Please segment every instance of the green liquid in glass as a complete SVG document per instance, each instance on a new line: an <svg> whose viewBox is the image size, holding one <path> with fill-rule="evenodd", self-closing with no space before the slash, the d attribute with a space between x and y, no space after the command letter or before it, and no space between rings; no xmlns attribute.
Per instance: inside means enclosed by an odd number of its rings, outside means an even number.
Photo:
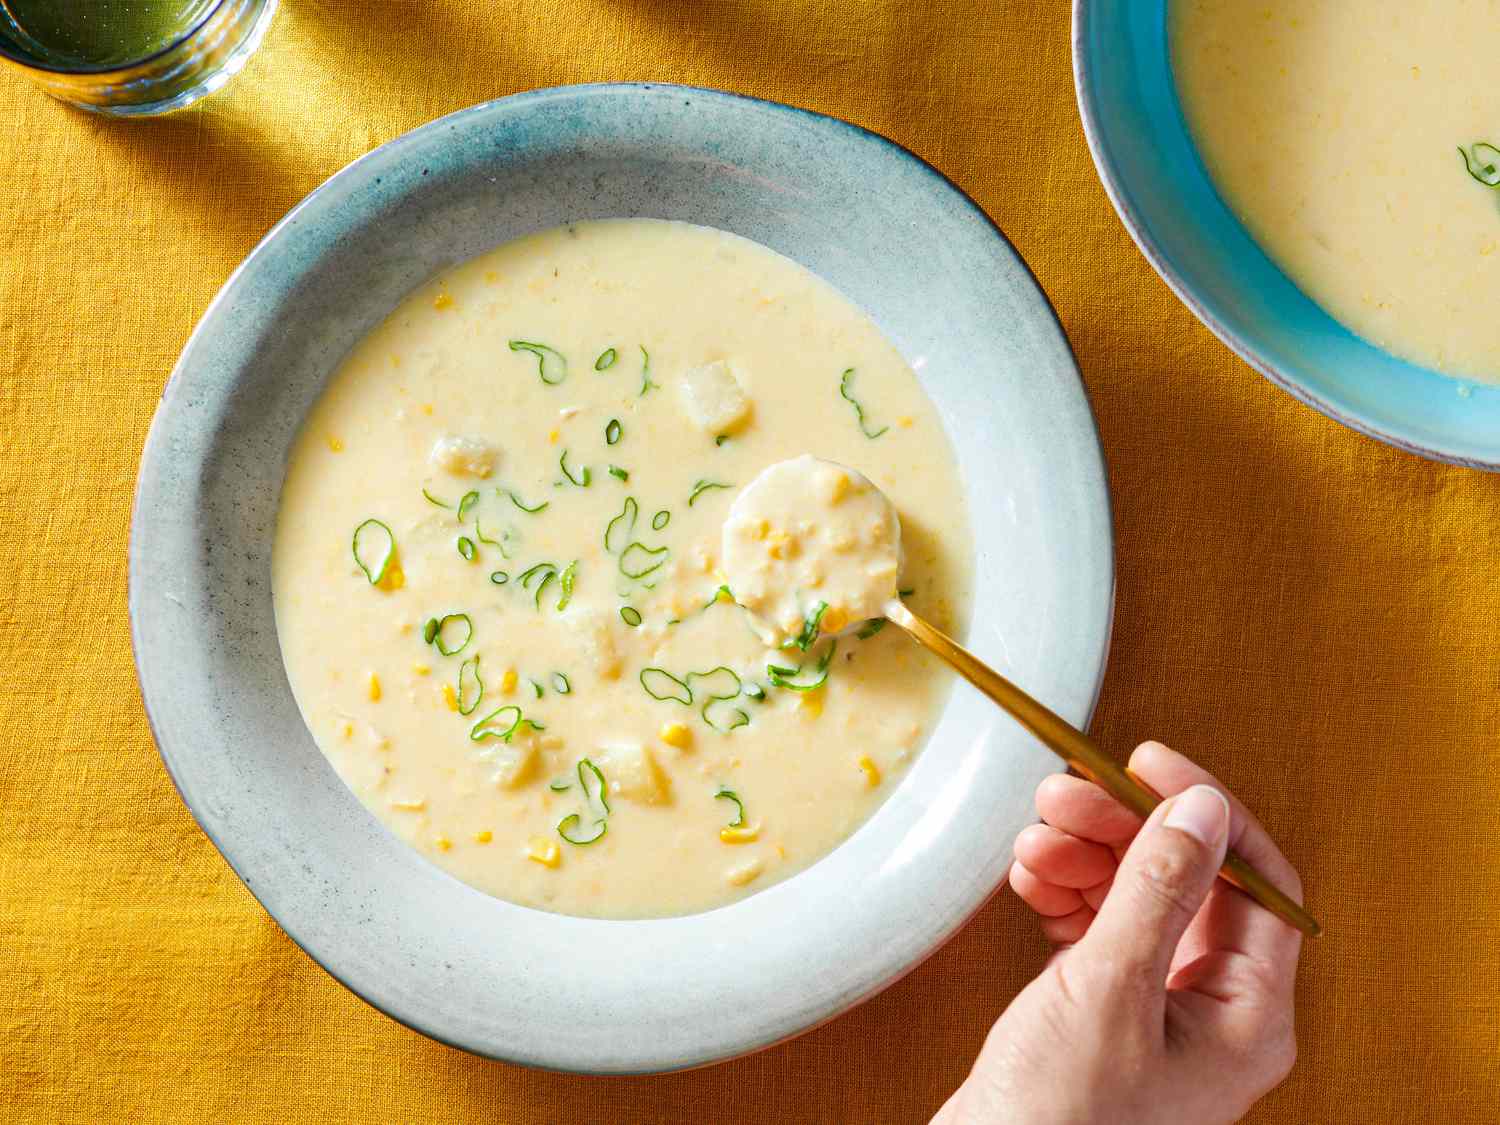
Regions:
<svg viewBox="0 0 1500 1125"><path fill-rule="evenodd" d="M146 58L177 41L214 7L218 0L0 0L0 41L14 53L41 64L64 69L121 66Z"/></svg>

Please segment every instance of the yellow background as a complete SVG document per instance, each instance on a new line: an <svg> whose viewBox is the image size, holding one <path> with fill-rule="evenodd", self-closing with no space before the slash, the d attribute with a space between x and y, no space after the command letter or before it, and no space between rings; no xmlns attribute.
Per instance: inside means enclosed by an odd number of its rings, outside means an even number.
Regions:
<svg viewBox="0 0 1500 1125"><path fill-rule="evenodd" d="M468 104L540 85L641 78L720 86L837 114L905 143L965 187L1014 239L1057 306L1088 380L1111 471L1118 542L1118 621L1095 733L1119 753L1153 735L1199 758L1258 810L1300 869L1328 935L1305 952L1299 995L1300 1065L1251 1117L1261 1123L1500 1120L1500 478L1425 462L1349 433L1282 394L1233 357L1177 303L1129 241L1096 181L1073 104L1064 0L929 3L912 0L530 0L286 0L262 52L226 91L191 112L149 123L116 123L73 112L0 73L0 419L0 1115L40 1121L103 1119L898 1122L923 1120L961 1079L991 1021L1044 958L1034 924L1007 891L927 964L859 1010L785 1046L707 1071L657 1078L585 1080L481 1061L420 1038L361 1004L294 947L237 881L180 804L151 744L132 671L125 606L125 550L135 467L158 394L191 327L235 264L296 201L349 160L415 126Z"/></svg>

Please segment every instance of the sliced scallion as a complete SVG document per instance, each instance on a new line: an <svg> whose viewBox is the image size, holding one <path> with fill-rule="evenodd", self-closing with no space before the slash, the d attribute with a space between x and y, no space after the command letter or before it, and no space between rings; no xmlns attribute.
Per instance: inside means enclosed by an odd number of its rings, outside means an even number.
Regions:
<svg viewBox="0 0 1500 1125"><path fill-rule="evenodd" d="M555 792L565 792L571 788L571 782L564 779L556 779L549 783L549 789Z"/></svg>
<svg viewBox="0 0 1500 1125"><path fill-rule="evenodd" d="M1460 145L1458 149L1465 162L1465 166L1469 175L1484 186L1495 187L1500 186L1500 149L1486 142L1476 142L1467 151Z"/></svg>
<svg viewBox="0 0 1500 1125"><path fill-rule="evenodd" d="M355 560L371 585L377 585L384 579L395 556L396 543L393 532L386 524L371 517L358 525L353 534L351 548Z"/></svg>
<svg viewBox="0 0 1500 1125"><path fill-rule="evenodd" d="M650 354L644 346L640 346L643 364L642 373L642 384L638 397L643 396L651 389L658 386L650 377Z"/></svg>
<svg viewBox="0 0 1500 1125"><path fill-rule="evenodd" d="M479 673L480 656L476 655L463 663L459 670L457 692L457 703L459 714L466 716L472 713L482 700L484 693L484 686Z"/></svg>
<svg viewBox="0 0 1500 1125"><path fill-rule="evenodd" d="M495 546L500 552L503 558L509 559L510 555L506 550L503 542L504 532L501 539L496 539L486 536L482 529L482 525L476 515L475 524L475 537L479 543Z"/></svg>
<svg viewBox="0 0 1500 1125"><path fill-rule="evenodd" d="M774 665L768 665L767 670L768 677L774 686L802 692L812 691L823 685L827 680L829 666L837 647L836 641L830 640L829 647L815 666L810 680L799 680L795 678L802 674L803 667L800 663L795 669Z"/></svg>
<svg viewBox="0 0 1500 1125"><path fill-rule="evenodd" d="M629 476L628 471L612 464L608 466L608 471L610 475L623 482L628 482Z"/></svg>
<svg viewBox="0 0 1500 1125"><path fill-rule="evenodd" d="M700 714L704 722L715 730L726 733L751 722L748 714L737 708L715 708L715 704L723 704L738 697L742 690L742 682L737 673L725 666L719 666L707 672L689 672L684 680L692 696L705 699ZM695 687L695 681L702 682Z"/></svg>
<svg viewBox="0 0 1500 1125"><path fill-rule="evenodd" d="M581 480L575 477L568 467L567 462L568 450L564 449L561 454L559 461L560 469L568 482L578 487L588 487L591 482L591 469L587 466L583 466Z"/></svg>
<svg viewBox="0 0 1500 1125"><path fill-rule="evenodd" d="M671 518L671 513L667 510L660 510L652 517L652 526L653 530L661 531L666 528Z"/></svg>
<svg viewBox="0 0 1500 1125"><path fill-rule="evenodd" d="M694 483L688 502L690 508L695 502L704 492L717 489L727 489L733 486L724 483L700 479Z"/></svg>
<svg viewBox="0 0 1500 1125"><path fill-rule="evenodd" d="M580 785L592 810L595 806L602 807L603 812L607 814L612 811L607 796L607 785L603 772L587 757L580 759L577 769Z"/></svg>
<svg viewBox="0 0 1500 1125"><path fill-rule="evenodd" d="M490 738L498 738L508 743L522 723L523 715L519 707L512 704L498 708L476 722L472 728L469 736L472 741L480 742Z"/></svg>
<svg viewBox="0 0 1500 1125"><path fill-rule="evenodd" d="M594 364L595 371L605 371L614 365L618 357L618 353L614 347L610 347L599 355Z"/></svg>
<svg viewBox="0 0 1500 1125"><path fill-rule="evenodd" d="M577 846L585 846L596 842L607 833L607 819L600 819L593 824L593 835L585 836L576 834L581 818L579 814L575 813L567 815L557 824L557 832L564 841Z"/></svg>
<svg viewBox="0 0 1500 1125"><path fill-rule="evenodd" d="M567 374L567 361L563 355L547 345L521 340L510 340L509 347L512 352L528 352L537 358L539 377L544 384L555 385L563 381Z"/></svg>
<svg viewBox="0 0 1500 1125"><path fill-rule="evenodd" d="M867 621L856 633L856 637L861 640L868 639L879 633L885 626L887 622L885 618L874 618Z"/></svg>
<svg viewBox="0 0 1500 1125"><path fill-rule="evenodd" d="M544 696L544 690L541 684L534 680L528 680L533 690L535 698L540 699Z"/></svg>
<svg viewBox="0 0 1500 1125"><path fill-rule="evenodd" d="M490 581L496 585L504 585L509 581L509 577L508 573L502 570L498 570L490 573Z"/></svg>
<svg viewBox="0 0 1500 1125"><path fill-rule="evenodd" d="M437 506L446 510L452 510L453 505L435 497L424 487L421 490L424 497L429 502Z"/></svg>
<svg viewBox="0 0 1500 1125"><path fill-rule="evenodd" d="M856 414L857 421L862 433L869 439L876 439L889 429L888 425L872 432L867 424L863 407L853 396L850 390L850 385L855 374L855 368L851 367L845 370L840 378L839 391L840 396L850 403Z"/></svg>
<svg viewBox="0 0 1500 1125"><path fill-rule="evenodd" d="M620 441L622 434L622 426L618 419L611 419L607 424L604 431L607 445L613 446Z"/></svg>
<svg viewBox="0 0 1500 1125"><path fill-rule="evenodd" d="M459 613L446 615L436 621L436 625L433 629L431 641L442 655L447 656L454 655L462 651L472 639L474 631L472 622L467 614ZM451 623L462 626L462 641L452 645L448 627Z"/></svg>
<svg viewBox="0 0 1500 1125"><path fill-rule="evenodd" d="M633 532L638 515L638 505L634 498L627 496L620 514L612 519L607 525L604 537L604 545L608 553L617 554L624 550Z"/></svg>
<svg viewBox="0 0 1500 1125"><path fill-rule="evenodd" d="M560 694L567 694L571 693L571 683L568 677L562 672L556 672L553 677L553 688Z"/></svg>
<svg viewBox="0 0 1500 1125"><path fill-rule="evenodd" d="M431 644L437 634L439 623L437 617L431 617L424 623L423 636L424 643Z"/></svg>
<svg viewBox="0 0 1500 1125"><path fill-rule="evenodd" d="M472 490L463 495L457 505L457 518L460 523L464 522L468 512L473 505L478 502L480 495L478 491Z"/></svg>
<svg viewBox="0 0 1500 1125"><path fill-rule="evenodd" d="M669 551L667 547L649 548L638 542L631 542L620 555L619 569L626 577L637 580L646 577L661 567L665 562Z"/></svg>
<svg viewBox="0 0 1500 1125"><path fill-rule="evenodd" d="M467 537L460 536L456 543L458 554L467 561L473 561L476 555L476 547L473 541Z"/></svg>
<svg viewBox="0 0 1500 1125"><path fill-rule="evenodd" d="M571 600L573 593L579 561L574 559L560 574L561 592L556 608L558 612L562 612L567 606Z"/></svg>
<svg viewBox="0 0 1500 1125"><path fill-rule="evenodd" d="M642 621L642 617L638 610L631 606L626 605L620 608L620 615L623 621L628 625L632 627L637 627L641 625Z"/></svg>
<svg viewBox="0 0 1500 1125"><path fill-rule="evenodd" d="M726 800L732 802L736 809L736 817L728 823L727 827L742 827L745 823L745 815L743 803L738 795L732 790L726 787L720 787L714 795L714 799Z"/></svg>
<svg viewBox="0 0 1500 1125"><path fill-rule="evenodd" d="M527 506L517 495L514 491L508 491L507 493L513 504L521 510L530 514L535 514L540 512L547 508L550 502L544 501L535 506L531 507Z"/></svg>
<svg viewBox="0 0 1500 1125"><path fill-rule="evenodd" d="M791 642L798 650L805 652L818 639L820 628L820 623L828 608L827 603L820 600L807 616L799 633Z"/></svg>
<svg viewBox="0 0 1500 1125"><path fill-rule="evenodd" d="M685 705L691 705L693 698L692 693L687 684L663 669L656 667L646 667L639 675L639 680L643 688L651 697L660 701L675 700Z"/></svg>

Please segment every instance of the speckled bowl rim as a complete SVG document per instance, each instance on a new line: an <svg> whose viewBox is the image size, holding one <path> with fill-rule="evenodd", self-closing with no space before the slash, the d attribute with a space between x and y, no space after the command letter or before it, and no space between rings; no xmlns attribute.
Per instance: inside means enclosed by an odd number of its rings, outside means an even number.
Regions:
<svg viewBox="0 0 1500 1125"><path fill-rule="evenodd" d="M148 723L169 777L187 808L256 901L298 947L345 988L374 1009L426 1037L479 1056L524 1066L583 1074L652 1074L705 1067L766 1049L822 1026L891 986L935 954L1006 885L1003 871L986 892L975 896L970 909L918 955L891 972L869 979L861 991L778 1033L680 1061L657 1059L648 1064L628 1067L580 1065L516 1053L500 1053L430 1023L351 981L268 905L252 879L209 826L191 792L185 788L159 728L141 660L142 637L138 610L142 593L137 566L144 472L138 479L133 505L128 574L128 602L138 683ZM935 190L952 192L1003 245L1049 315L1058 339L1077 376L1076 357L1055 309L1030 267L1001 229L968 194L921 157L879 133L816 111L716 89L675 84L624 82L541 88L485 102L445 115L381 145L348 164L307 195L272 228L226 280L192 332L161 394L163 402L184 375L186 359L243 274L291 224L307 216L336 182L363 175L367 167L396 156L412 140L501 107L518 112L549 98L605 96L634 91L668 90L699 98L742 103L816 122L819 127L873 140L929 177ZM1077 384L1096 458L1100 488L1096 497L1106 553L1100 560L1105 590L1101 639L1087 678L1085 727L1095 712L1103 683L1113 631L1115 600L1114 537L1107 466L1086 385L1079 375ZM140 456L143 468L157 452L161 439L160 412L154 417Z"/></svg>
<svg viewBox="0 0 1500 1125"><path fill-rule="evenodd" d="M1355 432L1427 459L1488 471L1500 471L1500 461L1468 457L1424 445L1383 427L1353 410L1336 396L1319 395L1278 368L1253 341L1229 327L1199 296L1173 265L1151 235L1138 213L1119 175L1099 119L1096 94L1084 50L1094 0L1073 0L1071 50L1075 91L1085 137L1098 174L1107 195L1128 233L1156 272L1179 299L1219 339L1263 377L1299 401Z"/></svg>

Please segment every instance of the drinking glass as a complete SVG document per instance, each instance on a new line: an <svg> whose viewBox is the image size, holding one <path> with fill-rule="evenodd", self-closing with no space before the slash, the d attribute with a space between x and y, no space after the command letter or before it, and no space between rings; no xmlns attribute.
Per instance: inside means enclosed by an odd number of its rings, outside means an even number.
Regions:
<svg viewBox="0 0 1500 1125"><path fill-rule="evenodd" d="M0 0L0 62L20 71L55 98L88 111L119 117L158 114L181 108L220 88L242 67L261 42L273 18L278 0Z"/></svg>

